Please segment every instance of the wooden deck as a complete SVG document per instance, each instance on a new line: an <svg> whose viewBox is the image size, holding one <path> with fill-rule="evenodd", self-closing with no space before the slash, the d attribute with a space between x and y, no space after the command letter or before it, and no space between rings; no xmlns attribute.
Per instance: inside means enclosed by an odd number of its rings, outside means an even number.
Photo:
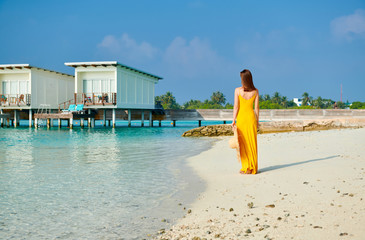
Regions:
<svg viewBox="0 0 365 240"><path fill-rule="evenodd" d="M34 114L34 118L41 119L76 119L89 118L93 118L95 117L95 113L87 114L82 114L74 112L69 112L71 113L56 113L38 114Z"/></svg>

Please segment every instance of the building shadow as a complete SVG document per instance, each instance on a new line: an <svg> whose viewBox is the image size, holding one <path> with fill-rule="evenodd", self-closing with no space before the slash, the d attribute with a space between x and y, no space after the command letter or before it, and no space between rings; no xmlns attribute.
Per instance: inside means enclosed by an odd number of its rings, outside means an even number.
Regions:
<svg viewBox="0 0 365 240"><path fill-rule="evenodd" d="M268 167L263 168L258 171L258 173L262 173L265 172L279 169L293 166L305 164L309 163L314 162L320 161L327 160L341 156L339 155L333 155L335 156L330 156L322 158L313 159L299 162L292 163L286 164L276 165Z"/></svg>

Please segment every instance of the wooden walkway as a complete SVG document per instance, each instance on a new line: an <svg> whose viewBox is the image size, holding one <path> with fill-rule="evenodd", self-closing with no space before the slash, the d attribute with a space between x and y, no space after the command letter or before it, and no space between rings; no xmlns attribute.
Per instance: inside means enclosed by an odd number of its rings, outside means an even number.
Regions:
<svg viewBox="0 0 365 240"><path fill-rule="evenodd" d="M90 120L95 118L95 113L86 113L70 112L66 112L64 113L52 113L34 114L35 122L35 124L34 124L37 129L38 125L38 119L46 119L47 124L47 128L50 128L52 124L51 123L51 119L57 119L58 121L58 126L61 127L61 120L64 119L68 120L68 124L71 130L73 127L73 120L76 119L80 119L81 121L81 127L84 127L84 120L85 118L89 119L88 124L89 128L90 126L94 121Z"/></svg>

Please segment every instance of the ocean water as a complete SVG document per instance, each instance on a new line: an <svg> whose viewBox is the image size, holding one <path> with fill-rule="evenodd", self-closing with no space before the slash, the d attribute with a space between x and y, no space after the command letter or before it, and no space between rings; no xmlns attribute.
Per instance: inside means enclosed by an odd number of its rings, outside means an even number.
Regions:
<svg viewBox="0 0 365 240"><path fill-rule="evenodd" d="M183 132L196 126L196 123L186 123L185 127L121 128L113 129L109 128L79 129L55 128L48 130L44 128L30 129L25 127L15 128L0 128L0 239L147 239L161 228L168 228L177 217L181 217L184 213L183 207L194 199L195 194L203 188L194 172L185 165L185 159L209 148L215 140L208 138L184 138L180 137ZM161 220L166 218L167 222Z"/></svg>

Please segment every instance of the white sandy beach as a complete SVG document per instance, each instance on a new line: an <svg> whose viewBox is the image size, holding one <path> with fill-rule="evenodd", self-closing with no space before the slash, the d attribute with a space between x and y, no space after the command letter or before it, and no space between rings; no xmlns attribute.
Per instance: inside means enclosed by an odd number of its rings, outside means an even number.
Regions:
<svg viewBox="0 0 365 240"><path fill-rule="evenodd" d="M235 150L228 148L229 137L223 138L209 150L189 159L188 163L207 184L207 188L190 207L186 209L186 216L170 229L166 229L165 233L156 238L161 239L297 239L365 239L365 128L352 129L304 132L298 132L258 135L259 161L259 173L255 175L239 175L240 164L237 162ZM248 207L249 203L253 203L253 208Z"/></svg>

